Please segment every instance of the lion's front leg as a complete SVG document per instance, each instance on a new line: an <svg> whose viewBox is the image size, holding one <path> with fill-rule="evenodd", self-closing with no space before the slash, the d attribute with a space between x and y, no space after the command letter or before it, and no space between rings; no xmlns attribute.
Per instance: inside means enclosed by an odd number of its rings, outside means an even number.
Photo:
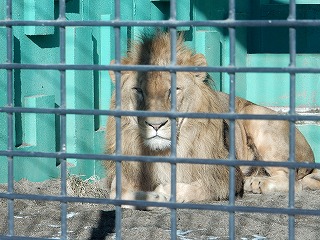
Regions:
<svg viewBox="0 0 320 240"><path fill-rule="evenodd" d="M195 182L190 184L186 183L177 183L176 186L176 202L180 203L187 202L195 202L207 200L213 198L209 196L208 197L208 192L197 182ZM156 188L155 192L162 194L168 198L168 200L171 194L171 188L170 184L165 184L167 185L160 185Z"/></svg>
<svg viewBox="0 0 320 240"><path fill-rule="evenodd" d="M168 202L167 197L163 194L153 191L142 191L138 189L133 185L124 177L122 177L121 199L126 200L141 200L157 202ZM114 178L111 185L110 198L115 200L116 196L116 178ZM125 208L143 210L151 210L155 208L153 207L141 207L130 205L123 205L120 207Z"/></svg>

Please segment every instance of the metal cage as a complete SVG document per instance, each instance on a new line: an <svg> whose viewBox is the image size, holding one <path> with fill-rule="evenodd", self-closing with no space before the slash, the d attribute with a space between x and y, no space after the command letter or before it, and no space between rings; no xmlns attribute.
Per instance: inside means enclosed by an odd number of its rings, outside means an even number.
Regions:
<svg viewBox="0 0 320 240"><path fill-rule="evenodd" d="M288 14L286 19L255 19L251 20L238 18L236 14L236 0L229 0L226 19L220 20L186 20L177 13L177 0L170 0L166 20L123 20L120 0L111 1L114 7L114 18L105 18L98 21L89 19L81 20L67 20L66 15L66 0L58 0L58 18L49 20L15 20L12 16L12 0L4 0L6 10L5 19L0 20L0 27L5 28L6 56L0 64L0 68L6 72L2 85L6 86L6 104L0 107L0 112L6 116L7 145L5 149L0 149L0 155L6 157L6 167L8 188L6 193L0 193L0 198L7 199L8 205L8 234L0 236L1 239L37 239L33 237L20 237L15 235L14 216L14 199L52 201L61 202L61 234L60 239L68 239L67 212L68 202L78 202L104 204L112 204L116 206L116 218L115 225L116 239L121 239L121 204L143 206L149 206L168 207L171 212L171 239L177 239L177 209L192 209L228 212L229 216L229 239L235 239L235 212L256 212L276 214L284 214L289 216L288 229L289 239L295 239L295 215L320 215L320 211L294 208L294 190L295 168L308 165L301 163L296 163L293 156L295 145L294 129L297 121L320 121L319 115L305 115L296 113L296 74L320 74L320 67L305 67L297 66L297 28L320 27L320 19L297 19L297 2L304 2L292 0L287 1ZM121 115L137 115L159 116L163 114L169 116L174 126L177 117L181 116L195 118L221 118L230 120L230 153L228 161L220 160L186 159L180 159L176 157L176 147L173 143L171 149L172 155L168 157L148 157L122 156L120 145L120 127ZM176 163L198 163L227 165L230 169L230 192L234 192L235 172L235 166L245 165L254 166L281 166L290 168L290 180L289 203L287 208L273 208L236 206L234 194L230 194L228 206L204 204L182 203L175 203L176 187ZM135 112L121 111L120 98L120 70L169 71L171 75L172 89L176 88L176 72L181 71L206 71L219 76L223 73L227 79L223 89L230 93L230 113L224 114L192 114L176 112L175 91L172 98L172 110L166 113L152 112ZM81 159L90 161L107 159L117 161L117 174L121 173L121 161L159 161L171 163L172 191L172 197L170 202L160 203L141 201L131 201L121 200L119 194L122 180L117 176L117 187L118 193L116 199L104 199L67 196L66 184L68 159ZM228 54L226 58L227 65L218 65L201 68L197 67L184 67L176 65L175 47L176 43L175 37L171 37L171 66L125 66L120 64L123 40L122 35L122 27L164 27L168 28L172 36L176 36L179 30L197 27L214 27L222 29L228 37ZM236 119L261 119L288 120L290 124L290 158L288 162L252 162L237 160L235 156L234 124ZM239 115L235 113L236 82L238 74L278 73L285 74L289 80L289 112L285 115ZM245 66L237 64L236 35L238 30L243 28L252 29L262 29L283 28L288 32L289 66L271 66L267 67L259 66ZM112 70L116 72L116 82L115 89L117 96L117 110L90 109L72 108L67 108L67 75L69 70L80 71L103 71ZM74 153L68 152L67 143L67 115L88 116L103 116L104 121L108 115L116 116L117 128L117 150L116 155L110 156L94 153ZM19 194L14 192L14 162L17 157L45 158L56 159L60 166L61 186L61 194L57 196L52 196L25 194ZM66 59L66 42L68 38L68 31L69 27L103 27L114 34L114 40L110 45L114 46L114 57L117 63L111 66L107 63L93 64L86 64L68 63ZM14 83L14 72L19 70L53 70L59 72L60 96L59 107L16 106L13 93ZM15 135L15 114L35 113L41 115L52 115L59 123L58 148L51 151L37 151L17 150L14 143ZM29 32L34 27L44 31L59 31L59 38L57 44L59 51L58 62L54 64L30 63L20 63L14 61L14 46L13 27L26 27ZM250 46L251 52L262 51L263 47L257 48ZM172 136L176 135L176 129L172 127ZM320 168L320 164L316 163L312 167ZM175 137L171 141L175 143Z"/></svg>

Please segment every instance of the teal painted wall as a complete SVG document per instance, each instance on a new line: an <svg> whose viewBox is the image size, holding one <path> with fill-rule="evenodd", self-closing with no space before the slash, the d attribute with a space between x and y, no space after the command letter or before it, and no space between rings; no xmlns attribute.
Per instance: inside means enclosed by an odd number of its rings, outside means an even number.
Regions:
<svg viewBox="0 0 320 240"><path fill-rule="evenodd" d="M289 66L288 46L288 30L281 28L236 28L236 66L258 67ZM109 64L114 57L114 38L113 29L109 27L77 27L66 27L66 48L67 64ZM59 71L51 70L22 70L14 70L14 105L26 107L55 108L60 107L60 78ZM14 63L59 64L59 29L51 26L25 27L13 26ZM92 71L68 70L66 74L67 80L67 107L73 109L108 109L112 85L107 71ZM48 114L20 114L15 114L14 144L17 150L28 151L54 152L59 149L59 117ZM236 73L236 94L259 104L271 107L287 107L289 102L289 74ZM105 116L67 115L67 151L71 153L103 153ZM229 41L227 29L212 27L182 27L177 30L184 32L187 44L198 52L204 53L210 66L229 66ZM211 1L195 0L187 1L177 1L177 18L181 20L213 20L226 19L228 15L228 0ZM288 0L245 0L237 2L236 19L286 19L288 12ZM121 0L121 20L165 20L169 18L169 0ZM109 20L114 18L114 0L68 0L66 4L66 16L68 20ZM32 181L41 181L59 176L59 162L55 159L14 157L15 181L25 177ZM297 33L297 66L310 67L320 67L319 28L298 28ZM38 0L13 0L13 19L19 20L58 19L58 1ZM299 109L319 110L320 102L320 82L318 74L297 74L297 83L296 104ZM76 174L86 178L93 176L104 177L104 172L99 161L68 159L68 170L70 174ZM298 126L311 144L318 161L320 161L320 128L319 123L305 123ZM297 17L303 19L319 19L320 1L298 0L297 5ZM121 45L122 55L126 55L129 39L134 39L143 31L150 31L150 28L138 27L121 27ZM209 73L215 81L215 89L229 93L229 78L227 73ZM7 98L6 93L7 83L5 70L0 68L0 107L6 105ZM1 113L0 147L4 151L7 147L6 114ZM0 182L7 182L7 159L0 156ZM6 29L0 26L0 45L6 47ZM5 19L5 0L0 0L0 19ZM0 55L0 62L6 62L5 47Z"/></svg>
<svg viewBox="0 0 320 240"><path fill-rule="evenodd" d="M60 76L59 71L53 70L14 70L14 105L19 107L56 108L60 107ZM66 31L66 64L108 64L113 58L111 29L104 27L68 27ZM59 35L59 29L55 27L15 27L13 28L14 46L14 62L19 63L46 64L58 64L60 60ZM57 152L59 148L59 118L51 114L21 114L15 114L14 144L17 151ZM108 109L110 98L111 86L109 76L106 71L77 71L67 70L67 108L76 109ZM103 153L104 131L106 116L67 115L67 151L71 153ZM14 174L15 180L26 178L32 181L41 181L59 176L60 172L58 159L23 157L14 157ZM52 20L58 18L58 1L36 0L13 0L13 20ZM66 2L66 17L70 20L108 20L112 11L112 1L105 2L100 0L80 1L71 0ZM88 178L94 175L100 177L104 177L104 171L99 161L90 161L75 159L68 159L68 172ZM0 94L0 106L5 106L7 101L6 94L7 83L5 70L0 70L1 83ZM6 114L0 114L1 126L5 126L0 130L0 146L3 151L7 146ZM7 161L5 157L0 157L0 182L7 182ZM0 28L0 39L2 46L6 46L6 28ZM5 0L0 0L0 19L5 19ZM6 61L6 51L4 48L0 57L1 63Z"/></svg>

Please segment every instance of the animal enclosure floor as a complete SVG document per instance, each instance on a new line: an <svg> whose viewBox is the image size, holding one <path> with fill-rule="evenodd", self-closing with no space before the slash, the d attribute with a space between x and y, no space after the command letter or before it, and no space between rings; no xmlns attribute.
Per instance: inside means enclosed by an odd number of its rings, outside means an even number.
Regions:
<svg viewBox="0 0 320 240"><path fill-rule="evenodd" d="M14 231L16 235L23 236L54 238L59 238L61 233L60 222L60 202L54 202L23 200L14 200ZM110 205L104 205L81 203L69 203L67 219L68 223L68 239L115 239L114 227L115 219L114 207ZM192 239L228 239L228 230L229 218L228 213L216 211L183 209L177 211L177 239L185 240ZM157 239L161 240L170 239L170 210L166 209L162 210L143 211L124 209L122 213L122 239L138 240ZM235 217L235 227L236 239L288 239L288 216L280 214L252 213L236 212ZM236 200L236 205L243 206L272 207L288 207L288 199L286 195L282 194L267 195L245 194L243 198ZM320 216L300 216L295 217L295 240L319 239L320 229ZM16 193L59 195L60 191L60 182L58 178L40 183L34 183L24 180L15 183L14 187ZM107 191L103 189L102 184L85 182L75 178L69 178L67 184L68 194L72 196L107 197ZM320 191L305 191L296 195L295 207L301 209L311 209L320 212ZM0 198L0 235L6 235L8 230L8 213L7 200ZM0 187L0 192L6 192L7 186L3 183ZM212 202L212 204L221 204L225 205L229 203L225 202Z"/></svg>

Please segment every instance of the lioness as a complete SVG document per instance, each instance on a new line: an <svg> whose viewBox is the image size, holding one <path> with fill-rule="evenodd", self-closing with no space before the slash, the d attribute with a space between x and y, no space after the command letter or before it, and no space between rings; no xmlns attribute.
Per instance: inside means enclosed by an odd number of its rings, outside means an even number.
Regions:
<svg viewBox="0 0 320 240"><path fill-rule="evenodd" d="M257 120L236 120L236 157L241 160L278 161L286 161L289 157L289 123L285 121ZM224 159L228 157L228 121L220 119L206 119L178 118L176 122L177 134L177 157L190 158ZM121 105L123 110L166 111L170 111L171 101L171 86L170 73L162 71L139 72L135 71L121 71ZM145 117L125 116L121 118L122 134L122 154L126 155L163 156L169 156L171 143L171 120L166 117ZM229 195L229 167L217 165L177 164L177 202L184 202L227 199ZM137 199L143 199L155 201L167 201L170 196L170 163L124 162L122 164L122 199L132 200ZM177 72L177 91L177 112L223 113L229 111L229 95L212 90L206 81L206 72ZM288 190L288 169L280 167L268 167L257 169L250 167L236 168L235 175L236 181L235 194L241 195L243 190L259 193L265 193ZM140 42L134 44L126 57L122 59L121 64L140 65L160 65L164 66L170 64L170 33L158 33L152 36L143 36ZM202 54L195 54L184 45L183 35L177 38L176 54L177 65L188 66L207 66L206 59ZM296 189L307 188L320 188L318 173L312 169L301 168L296 170ZM296 128L296 161L314 162L314 155L304 136ZM236 98L236 112L240 114L277 114L273 111L241 98ZM106 134L106 153L111 154L115 153L115 117L109 117ZM105 161L111 188L110 198L115 198L115 161ZM111 109L115 109L115 93L112 97ZM111 79L115 81L115 74L110 70Z"/></svg>

